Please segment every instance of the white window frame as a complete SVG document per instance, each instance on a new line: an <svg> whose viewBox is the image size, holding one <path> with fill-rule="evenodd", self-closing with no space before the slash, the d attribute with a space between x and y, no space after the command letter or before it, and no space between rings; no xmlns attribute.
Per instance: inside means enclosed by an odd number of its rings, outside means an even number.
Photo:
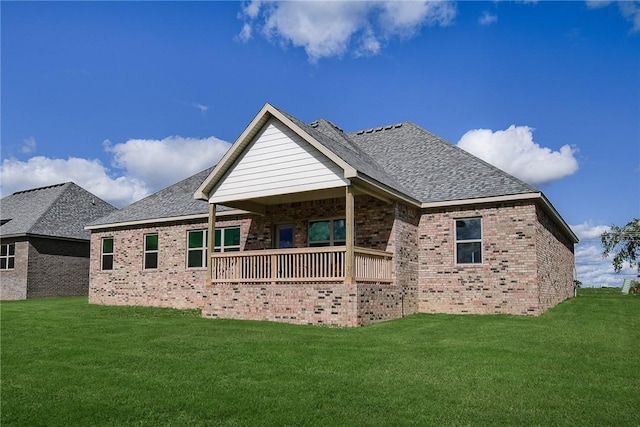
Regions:
<svg viewBox="0 0 640 427"><path fill-rule="evenodd" d="M191 269L206 268L208 264L208 230L204 229L198 229L196 230L188 230L187 233L187 243L186 241L187 253L186 264L187 268ZM202 247L189 247L191 233L203 233ZM201 252L201 266L189 266L189 255L193 252Z"/></svg>
<svg viewBox="0 0 640 427"><path fill-rule="evenodd" d="M482 217L467 217L463 218L458 218L454 219L454 260L456 265L474 266L483 264L483 238L484 234ZM480 239L459 239L457 233L457 225L458 221L468 221L471 220L476 220L480 221ZM471 262L458 262L458 244L464 244L468 243L479 243L480 247L480 258L477 263L473 258Z"/></svg>
<svg viewBox="0 0 640 427"><path fill-rule="evenodd" d="M101 256L100 260L101 264L101 271L109 271L113 270L114 263L115 241L113 237L103 237L100 242ZM104 252L104 240L111 240L111 252ZM104 256L111 256L111 268L105 269Z"/></svg>
<svg viewBox="0 0 640 427"><path fill-rule="evenodd" d="M215 245L215 234L214 237L214 252L218 253L223 252L228 252L232 251L236 252L241 250L241 233L240 226L232 226L228 227L215 228L215 232L218 232L220 229L220 245ZM237 229L239 233L240 237L238 245L227 245L224 240L225 236L224 230L230 230L232 229Z"/></svg>
<svg viewBox="0 0 640 427"><path fill-rule="evenodd" d="M338 246L342 246L346 245L346 235L344 240L334 240L334 222L339 221L345 221L345 227L346 225L346 219L342 217L336 217L332 218L328 218L309 220L307 227L307 247L335 246L338 242ZM329 240L317 241L313 242L312 243L310 233L312 223L316 223L319 222L329 222L329 228L330 236Z"/></svg>
<svg viewBox="0 0 640 427"><path fill-rule="evenodd" d="M0 246L5 249L6 254L4 255L0 254L0 259L3 261L4 267L0 264L0 270L11 270L15 269L15 243L8 243L0 245ZM13 248L13 251L10 249Z"/></svg>
<svg viewBox="0 0 640 427"><path fill-rule="evenodd" d="M159 266L159 233L144 233L143 250L143 270L157 270ZM158 248L154 250L147 249L147 237L151 236L156 236ZM147 267L147 254L156 254L156 267Z"/></svg>

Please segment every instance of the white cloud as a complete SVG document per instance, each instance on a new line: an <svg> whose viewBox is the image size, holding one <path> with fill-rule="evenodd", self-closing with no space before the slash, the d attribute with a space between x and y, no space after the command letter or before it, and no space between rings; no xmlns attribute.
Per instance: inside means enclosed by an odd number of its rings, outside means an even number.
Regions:
<svg viewBox="0 0 640 427"><path fill-rule="evenodd" d="M600 240L600 236L605 232L610 230L611 227L607 225L594 225L590 222L586 222L581 224L573 225L571 227L581 241L590 240Z"/></svg>
<svg viewBox="0 0 640 427"><path fill-rule="evenodd" d="M632 27L631 32L640 32L640 1L630 1L626 0L624 1L616 1L616 3L620 12L624 18L632 23ZM606 7L614 3L613 1L587 0L586 3L588 8L595 9Z"/></svg>
<svg viewBox="0 0 640 427"><path fill-rule="evenodd" d="M478 20L479 24L487 26L497 22L498 20L498 16L487 11L484 11L483 13Z"/></svg>
<svg viewBox="0 0 640 427"><path fill-rule="evenodd" d="M134 139L118 144L105 143L105 151L113 156L111 169L102 164L99 160L78 158L58 159L39 156L23 161L12 158L5 159L0 166L1 195L8 195L15 191L72 181L118 207L122 207L215 164L229 147L228 143L213 137L204 139L186 138L174 136L160 140Z"/></svg>
<svg viewBox="0 0 640 427"><path fill-rule="evenodd" d="M604 0L586 0L586 3L587 7L592 9L601 8L609 5L613 2L612 1Z"/></svg>
<svg viewBox="0 0 640 427"><path fill-rule="evenodd" d="M627 262L620 273L615 273L612 263L611 257L607 258L603 258L603 250L600 243L600 236L604 231L608 231L610 227L606 225L593 225L590 221L580 224L570 226L582 241L576 246L575 254L577 278L582 282L584 287L595 287L610 286L620 287L625 278L634 278L637 273Z"/></svg>
<svg viewBox="0 0 640 427"><path fill-rule="evenodd" d="M622 14L626 19L632 23L632 27L631 32L640 32L640 2L636 1L621 1L617 3Z"/></svg>
<svg viewBox="0 0 640 427"><path fill-rule="evenodd" d="M205 114L208 110L209 108L210 107L205 105L197 103L194 103L193 106L199 110L202 114Z"/></svg>
<svg viewBox="0 0 640 427"><path fill-rule="evenodd" d="M35 151L36 147L36 140L32 137L30 137L23 140L23 144L21 148L21 152L25 154L29 154Z"/></svg>
<svg viewBox="0 0 640 427"><path fill-rule="evenodd" d="M254 28L266 38L285 47L289 45L303 48L312 62L329 57L339 57L350 51L356 56L371 55L378 54L383 44L393 37L411 37L424 25L449 25L455 17L456 11L454 3L446 1L384 1L380 2L362 1L281 1L265 2L256 0L248 3L242 8L241 16L245 21L238 38L245 42L251 38Z"/></svg>
<svg viewBox="0 0 640 427"><path fill-rule="evenodd" d="M244 23L241 31L238 35L238 39L243 42L248 42L252 37L252 28L250 24L246 23Z"/></svg>
<svg viewBox="0 0 640 427"><path fill-rule="evenodd" d="M578 163L574 155L576 150L568 145L562 146L558 152L541 146L533 140L533 129L527 126L518 126L512 125L508 129L495 131L484 129L471 130L464 134L457 144L461 148L476 156L521 179L532 184L545 184L575 173L578 169Z"/></svg>
<svg viewBox="0 0 640 427"><path fill-rule="evenodd" d="M8 195L15 191L72 181L103 199L117 206L123 206L149 194L149 188L144 182L127 176L112 177L108 175L108 170L96 159L91 160L87 159L71 157L67 159L56 159L40 156L35 156L26 161L21 161L14 158L4 159L0 167L0 173L2 184L2 195Z"/></svg>
<svg viewBox="0 0 640 427"><path fill-rule="evenodd" d="M160 140L134 139L112 146L109 142L105 142L105 150L113 155L113 166L126 171L127 176L144 182L152 189L158 189L198 172L215 164L223 155L229 147L228 143L214 137L203 139L188 138L173 136Z"/></svg>

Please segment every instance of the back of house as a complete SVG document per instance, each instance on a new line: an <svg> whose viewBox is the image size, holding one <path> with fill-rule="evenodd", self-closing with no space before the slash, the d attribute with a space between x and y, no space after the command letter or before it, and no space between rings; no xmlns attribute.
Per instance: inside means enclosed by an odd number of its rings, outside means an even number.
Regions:
<svg viewBox="0 0 640 427"><path fill-rule="evenodd" d="M324 118L308 124L267 103L216 165L87 226L92 231L90 302L102 304L129 304L201 309L204 317L269 320L305 324L359 326L416 313L462 313L538 315L573 295L574 245L578 239L542 192L409 122L394 124L348 133Z"/></svg>

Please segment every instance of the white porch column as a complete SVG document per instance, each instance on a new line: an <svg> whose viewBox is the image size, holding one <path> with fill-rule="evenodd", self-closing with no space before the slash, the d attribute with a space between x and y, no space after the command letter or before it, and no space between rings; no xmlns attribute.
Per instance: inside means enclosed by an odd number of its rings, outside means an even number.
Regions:
<svg viewBox="0 0 640 427"><path fill-rule="evenodd" d="M214 203L210 203L209 206L208 231L208 239L207 246L208 252L207 265L207 269L208 285L212 284L213 275L212 256L214 252L215 242L215 232L216 210L216 206Z"/></svg>
<svg viewBox="0 0 640 427"><path fill-rule="evenodd" d="M345 284L354 284L354 232L355 220L354 209L355 211L353 189L350 184L346 189L345 219L346 223L346 242L345 265Z"/></svg>

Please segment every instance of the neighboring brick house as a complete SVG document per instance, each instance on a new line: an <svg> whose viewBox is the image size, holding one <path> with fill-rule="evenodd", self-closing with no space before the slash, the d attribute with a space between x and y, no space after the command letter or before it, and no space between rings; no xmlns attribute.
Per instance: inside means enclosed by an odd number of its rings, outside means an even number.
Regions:
<svg viewBox="0 0 640 427"><path fill-rule="evenodd" d="M324 119L308 124L266 103L214 169L204 171L88 226L92 235L90 302L105 304L132 304L200 308L204 317L270 320L304 324L356 326L417 313L496 313L538 315L573 295L575 235L542 192L409 122L348 133Z"/></svg>
<svg viewBox="0 0 640 427"><path fill-rule="evenodd" d="M0 300L11 300L44 297L82 295L88 295L89 274L90 233L83 229L86 223L116 210L113 206L75 184L71 182L16 192L0 200Z"/></svg>

